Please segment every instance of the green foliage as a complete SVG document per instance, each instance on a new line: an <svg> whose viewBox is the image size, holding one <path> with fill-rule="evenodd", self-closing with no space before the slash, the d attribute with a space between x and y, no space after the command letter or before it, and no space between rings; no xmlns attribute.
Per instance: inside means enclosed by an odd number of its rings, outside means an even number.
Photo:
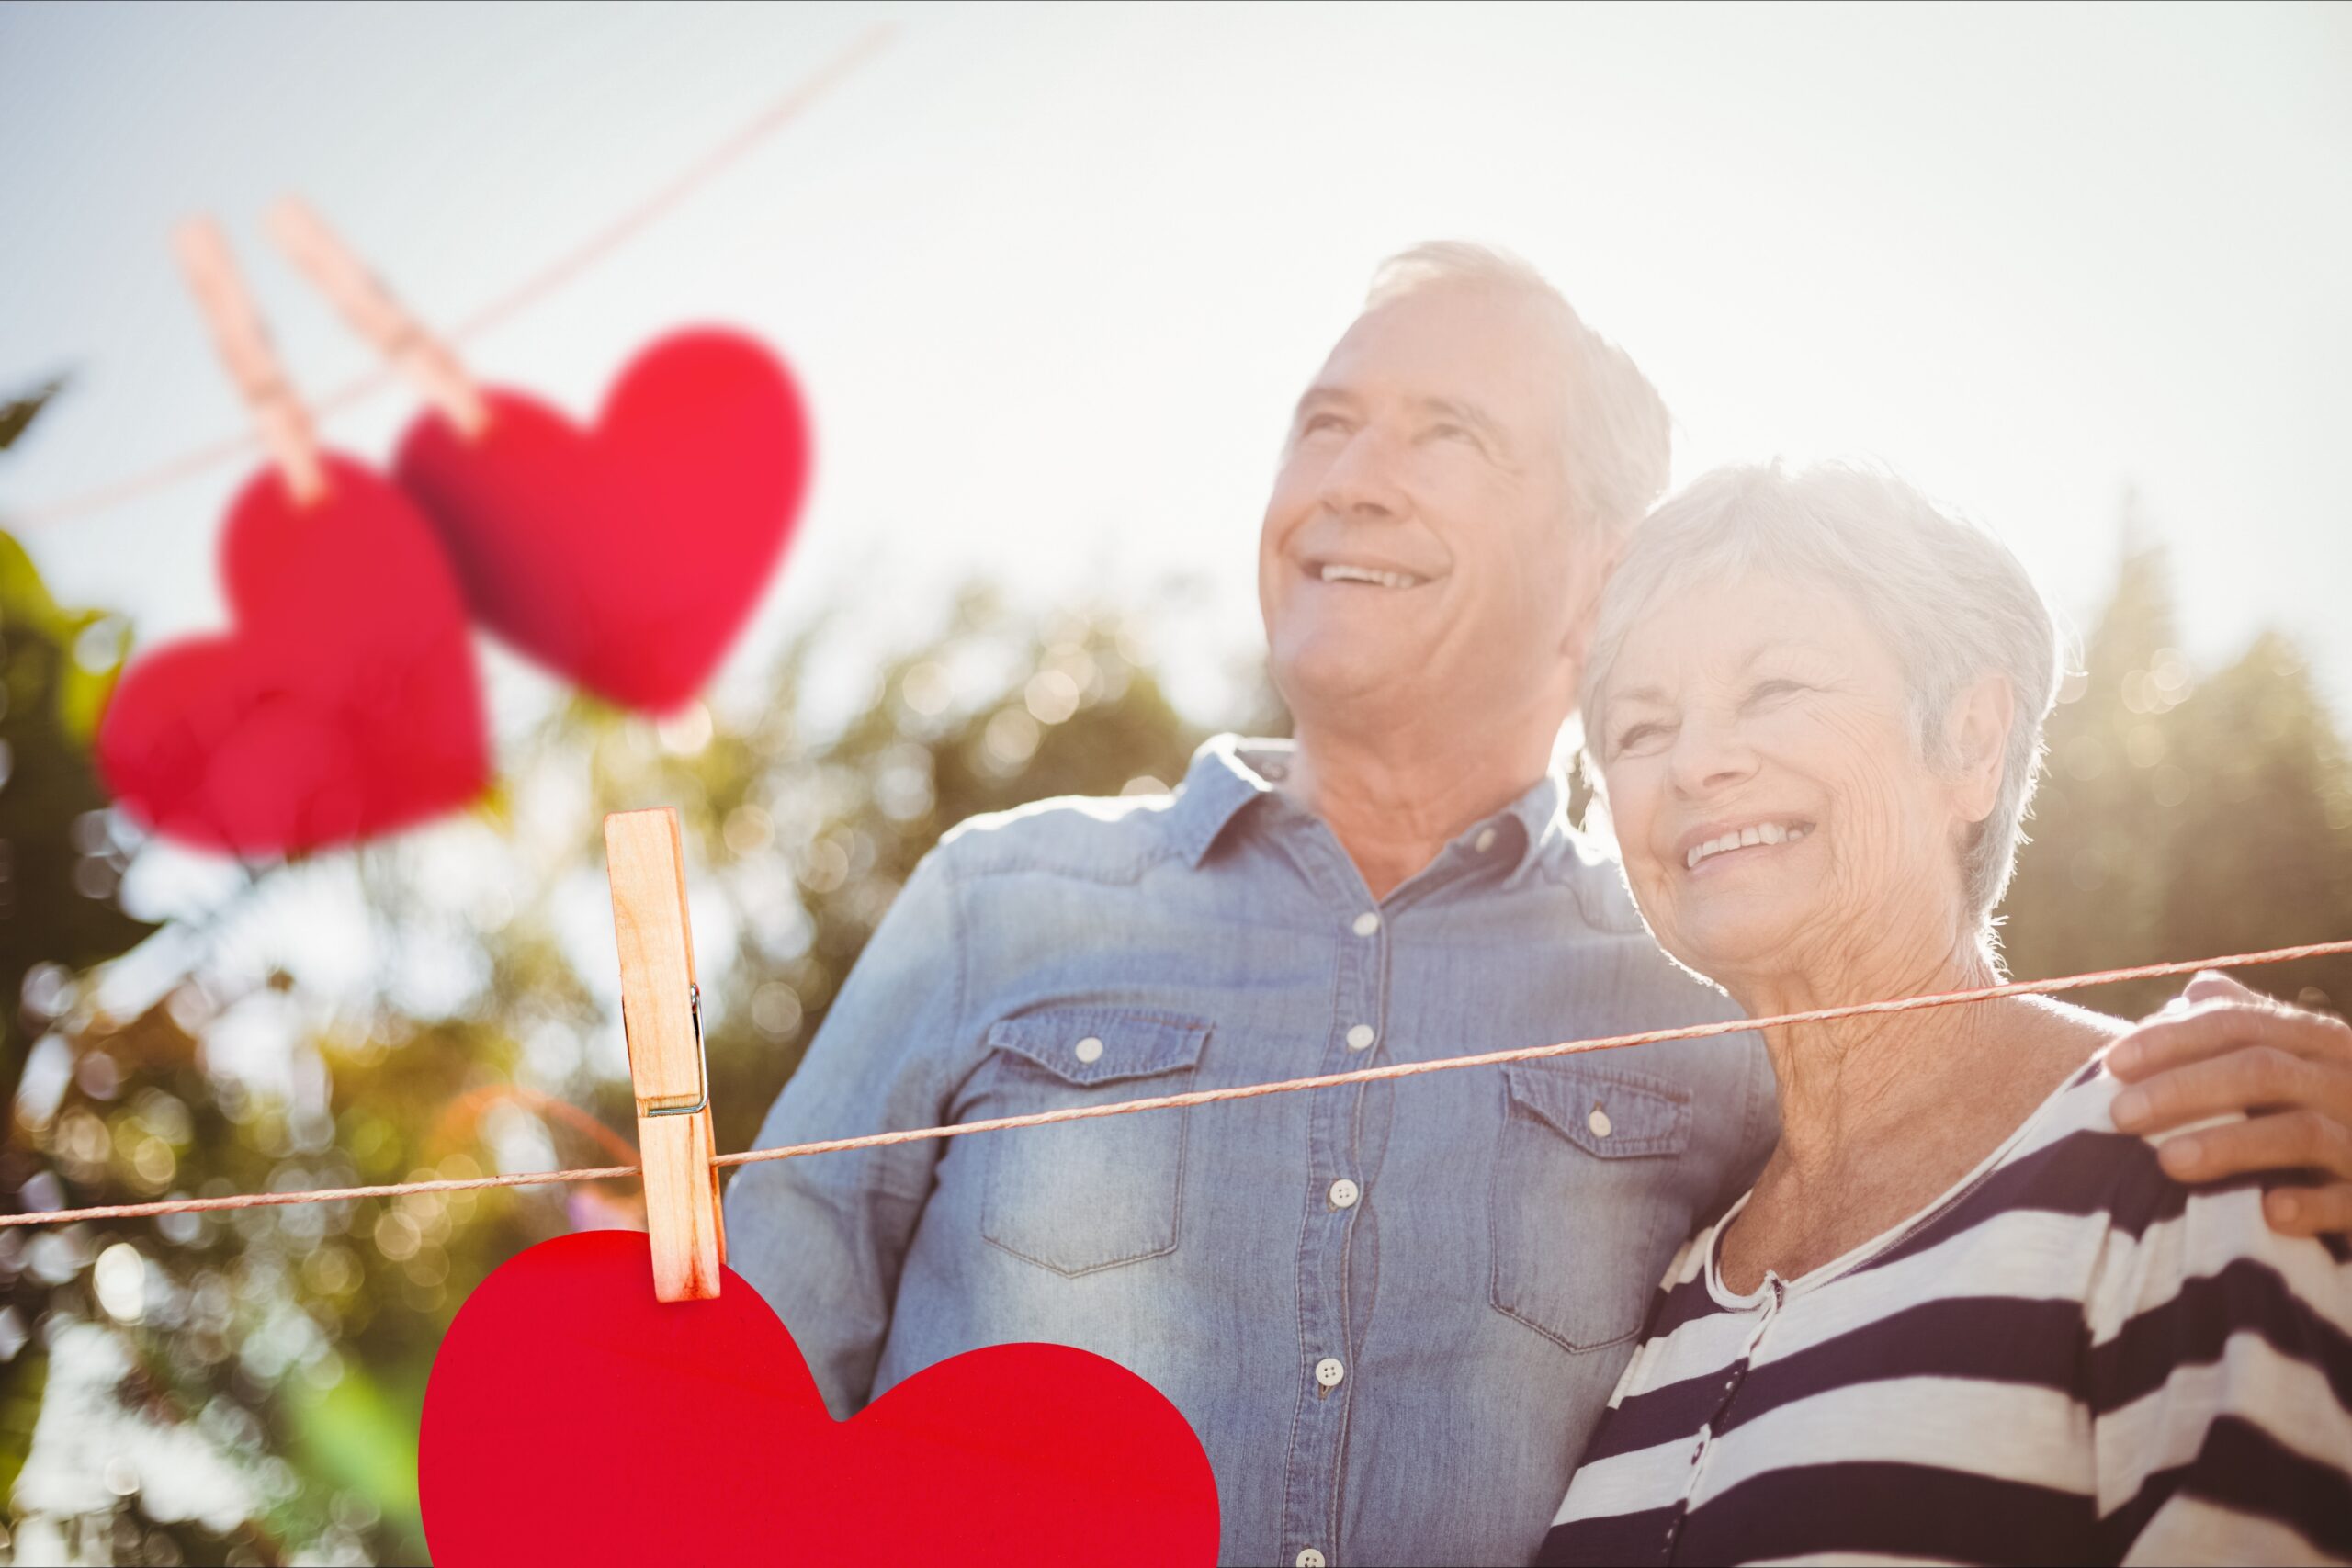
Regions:
<svg viewBox="0 0 2352 1568"><path fill-rule="evenodd" d="M123 913L113 897L125 860L107 830L108 801L90 765L88 748L103 703L119 671L128 638L119 618L98 612L67 612L58 606L17 540L0 533L0 1086L13 1101L32 1035L72 987L72 975L127 951L153 930ZM50 1370L45 1355L24 1338L45 1304L13 1269L2 1269L0 1344L10 1351L0 1370L0 1488L11 1488L28 1453ZM0 405L0 450L16 444L60 388L54 383L40 392ZM0 1185L14 1192L37 1173L40 1160L11 1128L0 1144Z"/></svg>
<svg viewBox="0 0 2352 1568"><path fill-rule="evenodd" d="M108 797L96 775L87 747L96 710L120 665L121 654L109 647L93 659L87 636L69 635L77 619L88 633L102 624L85 617L57 616L16 541L0 534L0 998L16 998L32 976L35 1010L47 985L131 948L153 929L125 915L112 897L127 860L107 822ZM34 1019L19 1019L14 1008L0 1007L0 1085L13 1094Z"/></svg>
<svg viewBox="0 0 2352 1568"><path fill-rule="evenodd" d="M44 641L53 652L32 668L9 673L6 693L12 710L19 698L32 698L48 705L63 734L85 752L107 698L129 653L129 628L121 617L102 610L65 611L56 604L17 539L0 532L0 631L15 638ZM31 394L0 404L0 452L13 446L64 387L62 378Z"/></svg>
<svg viewBox="0 0 2352 1568"><path fill-rule="evenodd" d="M0 451L6 451L18 441L35 420L63 388L63 378L58 378L33 391L0 403Z"/></svg>
<svg viewBox="0 0 2352 1568"><path fill-rule="evenodd" d="M2004 943L2013 972L2027 978L2275 947L2352 936L2352 775L2342 741L2300 655L2282 636L2265 632L2227 669L2200 682L2177 646L2163 552L2153 547L2128 547L2116 592L2085 646L2082 674L2068 682L2048 728L2051 763L2028 827L2032 836L2005 904ZM2245 972L2245 982L2304 1005L2340 1009L2352 998L2352 960L2333 958ZM2086 1003L2133 1017L2177 991L2178 983L2155 979L2083 997Z"/></svg>
<svg viewBox="0 0 2352 1568"><path fill-rule="evenodd" d="M129 654L129 629L121 617L101 610L64 611L55 604L18 541L0 532L0 625L14 639L44 643L55 652L36 669L8 677L11 698L21 690L41 700L63 737L85 752L95 736L97 721Z"/></svg>
<svg viewBox="0 0 2352 1568"><path fill-rule="evenodd" d="M45 1162L51 1205L120 1203L172 1194L274 1190L634 1160L631 1107L616 1017L600 822L607 811L673 804L684 828L720 1146L745 1147L895 892L943 831L968 816L1059 794L1163 788L1178 780L1203 733L1169 705L1131 629L1109 615L1070 615L1039 629L974 592L934 641L886 663L846 719L820 723L808 702L830 628L808 633L762 685L773 699L741 715L697 707L660 725L577 698L504 749L502 788L464 818L356 852L266 870L217 918L186 978L136 1018L109 1018L90 984L58 1004L63 1081L19 1105L23 1129ZM640 1221L633 1183L605 1190L525 1189L71 1227L45 1242L0 1232L0 1269L21 1317L56 1344L67 1325L99 1325L131 1347L142 1419L200 1437L236 1463L252 1500L236 1527L156 1516L137 1486L110 1515L83 1514L68 1531L120 1556L270 1562L299 1554L421 1561L413 1450L430 1359L452 1312L481 1278L521 1247L578 1225ZM347 871L379 969L369 995L327 994L283 971L232 986L204 953L241 944L239 919L285 892ZM275 1084L221 1069L212 1045L262 1027L283 1042ZM472 980L440 1009L422 1009L398 978L410 966Z"/></svg>
<svg viewBox="0 0 2352 1568"><path fill-rule="evenodd" d="M13 1097L41 993L82 969L127 951L153 929L126 916L112 898L125 860L107 831L107 797L95 773L88 751L98 716L125 660L129 638L121 618L101 611L68 612L58 605L17 539L0 532L0 1087ZM62 384L0 406L0 451L18 440ZM35 976L35 1016L21 1020L12 1004Z"/></svg>

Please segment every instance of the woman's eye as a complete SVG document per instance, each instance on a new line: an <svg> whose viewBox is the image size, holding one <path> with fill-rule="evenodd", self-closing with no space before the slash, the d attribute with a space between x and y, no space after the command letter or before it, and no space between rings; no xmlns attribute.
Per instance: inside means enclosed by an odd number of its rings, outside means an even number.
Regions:
<svg viewBox="0 0 2352 1568"><path fill-rule="evenodd" d="M1458 424L1447 423L1430 426L1426 433L1431 439L1442 439L1459 440L1475 444L1475 439L1466 428Z"/></svg>
<svg viewBox="0 0 2352 1568"><path fill-rule="evenodd" d="M1337 431L1342 427L1343 423L1340 416L1330 413L1318 413L1308 418L1302 426L1301 434L1308 435Z"/></svg>
<svg viewBox="0 0 2352 1568"><path fill-rule="evenodd" d="M1760 682L1751 689L1747 700L1751 704L1767 701L1794 694L1804 689L1797 682L1781 678Z"/></svg>
<svg viewBox="0 0 2352 1568"><path fill-rule="evenodd" d="M1652 722L1633 725L1619 733L1613 750L1621 754L1654 741L1664 733L1664 726Z"/></svg>

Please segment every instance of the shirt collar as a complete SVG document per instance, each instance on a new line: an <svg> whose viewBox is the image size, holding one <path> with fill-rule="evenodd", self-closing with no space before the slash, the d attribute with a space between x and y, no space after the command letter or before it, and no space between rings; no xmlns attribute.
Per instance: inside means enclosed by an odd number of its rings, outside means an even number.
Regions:
<svg viewBox="0 0 2352 1568"><path fill-rule="evenodd" d="M1170 815L1170 825L1189 864L1196 868L1241 808L1272 793L1285 773L1292 743L1286 740L1249 739L1231 734L1219 734L1204 742L1195 752Z"/></svg>
<svg viewBox="0 0 2352 1568"><path fill-rule="evenodd" d="M1285 739L1250 739L1222 733L1203 743L1195 752L1170 815L1170 827L1189 864L1196 868L1227 827L1245 807L1273 793L1286 773L1295 743ZM1522 880L1551 845L1572 836L1566 811L1570 792L1566 775L1555 769L1471 834L1506 821L1517 823L1521 834L1517 855L1505 886Z"/></svg>
<svg viewBox="0 0 2352 1568"><path fill-rule="evenodd" d="M1519 823L1522 835L1519 857L1505 881L1506 887L1520 883L1544 857L1555 844L1567 840L1573 834L1566 814L1570 792L1566 775L1555 768L1505 808L1500 817Z"/></svg>

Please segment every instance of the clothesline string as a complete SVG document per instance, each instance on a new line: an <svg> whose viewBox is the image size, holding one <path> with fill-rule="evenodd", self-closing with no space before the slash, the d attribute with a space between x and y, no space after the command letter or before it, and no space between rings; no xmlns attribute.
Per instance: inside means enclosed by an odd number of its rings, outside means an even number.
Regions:
<svg viewBox="0 0 2352 1568"><path fill-rule="evenodd" d="M830 64L795 88L655 192L614 218L585 241L455 325L445 336L452 344L462 344L495 327L555 291L663 216L718 174L797 117L862 65L888 41L892 28L887 23L871 29ZM13 525L21 531L100 512L152 491L168 487L260 448L257 436L244 433L182 454L127 478L16 513ZM399 374L388 366L360 374L311 402L313 413L322 417L349 408L395 383Z"/></svg>
<svg viewBox="0 0 2352 1568"><path fill-rule="evenodd" d="M2352 953L2352 939L2252 953L2140 965L2041 980L2013 982L1957 992L1822 1008L1758 1019L1744 1019L1377 1066L1329 1074L745 1151L711 1157L710 1166L721 1168L1249 1099L1275 1094L1396 1079L1442 1071L1525 1062L1677 1040L1708 1038L1762 1029L2060 992L2114 983ZM175 1200L0 1216L0 1227L36 1225L624 1179L639 1173L633 1165L341 1188Z"/></svg>

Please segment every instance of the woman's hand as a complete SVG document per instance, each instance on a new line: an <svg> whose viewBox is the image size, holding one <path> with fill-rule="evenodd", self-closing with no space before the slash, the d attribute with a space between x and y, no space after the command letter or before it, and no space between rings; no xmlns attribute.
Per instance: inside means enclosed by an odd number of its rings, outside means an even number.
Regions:
<svg viewBox="0 0 2352 1568"><path fill-rule="evenodd" d="M2283 1172L2315 1175L2319 1185L2279 1186L2265 1195L2265 1214L2273 1230L2294 1236L2352 1232L2352 1027L2337 1018L2290 1008L2215 973L2196 976L2179 999L2120 1038L2107 1058L2114 1076L2134 1086L2116 1098L2112 1112L2119 1130L2149 1135L2222 1113L2245 1111L2249 1120L2174 1137L2162 1145L2159 1157L2167 1174L2183 1182L2207 1182L2245 1173Z"/></svg>

